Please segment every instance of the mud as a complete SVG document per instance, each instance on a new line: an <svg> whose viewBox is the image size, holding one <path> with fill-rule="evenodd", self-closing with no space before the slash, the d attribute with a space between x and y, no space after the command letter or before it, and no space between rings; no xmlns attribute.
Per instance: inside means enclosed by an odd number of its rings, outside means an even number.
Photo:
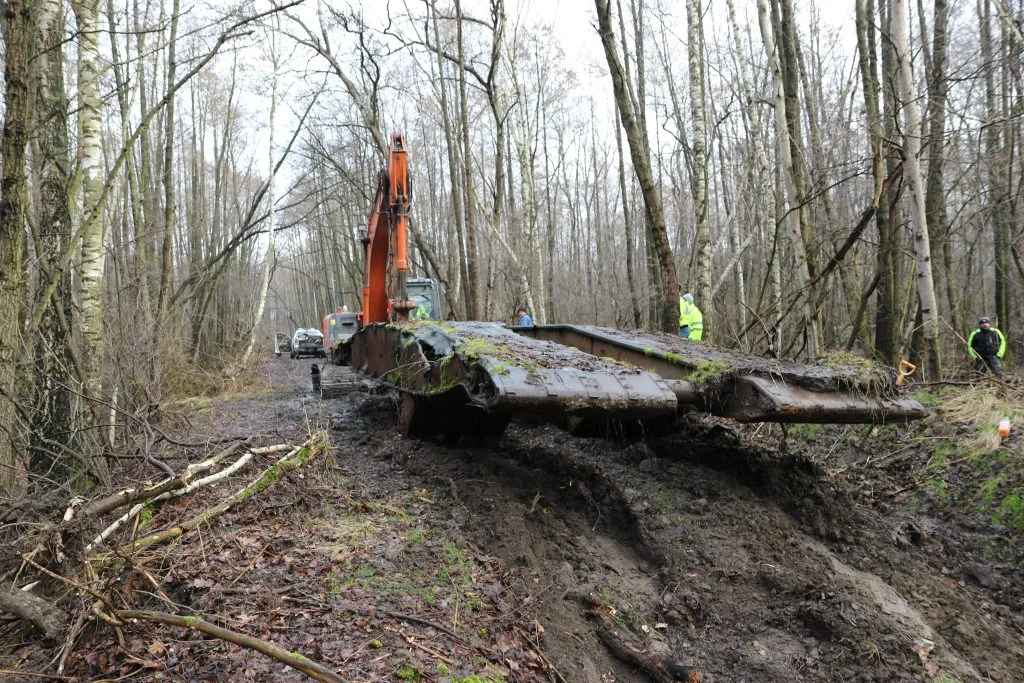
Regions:
<svg viewBox="0 0 1024 683"><path fill-rule="evenodd" d="M395 473L445 492L444 503L429 510L429 523L459 530L501 560L519 603L537 608L547 655L568 681L645 680L645 676L608 656L587 620L580 599L596 591L619 609L619 622L652 652L669 654L696 667L707 681L858 681L931 680L945 673L963 680L1020 681L1024 657L1018 605L999 604L999 582L989 587L959 583L933 545L923 546L902 539L909 512L897 509L886 515L862 507L806 457L749 446L727 425L696 420L680 424L673 435L628 443L576 438L548 426L514 424L499 442L449 445L409 441L387 430L386 399L355 394L328 411L339 433L360 432L367 442L347 461L365 483L386 493L395 482ZM375 414L375 424L350 420L352 413Z"/></svg>
<svg viewBox="0 0 1024 683"><path fill-rule="evenodd" d="M609 652L586 608L591 594L615 607L614 620L624 638L652 657L671 659L697 671L700 681L996 681L1024 681L1024 617L1020 597L1020 552L1007 550L993 569L979 549L982 527L971 533L971 520L939 519L908 509L888 492L899 488L900 460L887 461L894 469L874 468L871 482L830 477L807 452L794 452L778 441L756 440L727 421L691 415L666 434L620 440L575 437L548 425L514 421L503 437L448 443L411 439L397 433L392 396L359 391L322 403L311 394L308 362L269 359L259 371L267 389L257 397L225 401L187 420L192 437L261 432L288 440L319 426L328 427L334 449L331 468L220 523L211 533L228 538L250 535L243 523L275 530L258 555L259 541L244 538L228 580L207 579L219 556L193 545L196 566L171 565L183 592L172 597L208 611L234 615L253 605L278 616L265 630L333 664L353 680L400 680L369 673L383 656L362 644L386 608L440 619L442 605L375 593L373 582L349 584L336 596L311 588L276 599L273 591L304 581L330 563L310 548L336 539L354 514L402 507L382 541L353 553L343 566L356 567L356 560L408 577L438 561L437 547L398 542L409 531L469 550L476 588L493 605L460 624L459 639L487 639L485 651L506 680L588 682L653 680ZM258 668L253 657L194 643L179 646L170 680L296 680L279 666ZM80 675L102 669L100 664L83 654L71 659ZM109 633L95 635L82 652L113 648ZM280 616L284 599L309 602L300 615ZM417 680L458 680L423 664ZM306 625L311 609L328 635L315 639ZM448 642L447 657L454 661L459 648Z"/></svg>

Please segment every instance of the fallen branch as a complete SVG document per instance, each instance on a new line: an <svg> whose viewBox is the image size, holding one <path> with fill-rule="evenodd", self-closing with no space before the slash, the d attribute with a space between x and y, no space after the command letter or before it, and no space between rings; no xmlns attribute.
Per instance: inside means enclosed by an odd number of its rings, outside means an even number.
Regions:
<svg viewBox="0 0 1024 683"><path fill-rule="evenodd" d="M328 683L348 683L336 673L298 653L289 651L268 641L220 627L196 617L176 615L162 612L133 610L117 610L114 616L123 621L147 621L176 626L200 632L222 640L255 650L273 658L303 673L317 681Z"/></svg>
<svg viewBox="0 0 1024 683"><path fill-rule="evenodd" d="M55 639L61 638L65 635L67 627L67 615L52 602L20 590L0 590L0 611L6 611L32 624L44 632L48 638Z"/></svg>
<svg viewBox="0 0 1024 683"><path fill-rule="evenodd" d="M543 653L539 643L530 638L524 629L517 627L517 630L522 638L531 646L534 652L551 672L556 676L561 683L568 683L566 679L548 658Z"/></svg>
<svg viewBox="0 0 1024 683"><path fill-rule="evenodd" d="M699 681L699 673L694 669L679 662L650 655L623 636L622 631L611 617L613 607L594 594L590 594L586 600L589 615L598 621L597 635L609 651L619 659L646 672L651 678L659 683L673 683L677 681Z"/></svg>
<svg viewBox="0 0 1024 683"><path fill-rule="evenodd" d="M4 669L0 669L0 675L25 676L42 678L50 680L65 681L72 680L66 677L58 675L54 675L32 672L19 671Z"/></svg>
<svg viewBox="0 0 1024 683"><path fill-rule="evenodd" d="M236 443L204 461L188 466L182 474L149 487L141 489L127 489L98 500L92 502L81 510L77 517L88 519L98 517L121 507L152 498L168 491L181 488L188 485L195 476L206 472L213 468L216 464L236 451L240 444ZM72 519L75 515L65 513L65 521Z"/></svg>
<svg viewBox="0 0 1024 683"><path fill-rule="evenodd" d="M467 644L470 642L453 631L442 625L419 617L402 613L386 610L378 610L379 613L385 616L415 624L417 624L431 628L443 633L454 639Z"/></svg>
<svg viewBox="0 0 1024 683"><path fill-rule="evenodd" d="M194 529L225 512L233 506L244 501L269 487L306 462L312 457L322 451L323 447L316 442L313 436L305 442L291 451L286 456L270 467L263 471L257 479L221 503L178 525L136 540L121 547L121 552L128 553L146 548L178 537L186 532Z"/></svg>
<svg viewBox="0 0 1024 683"><path fill-rule="evenodd" d="M184 487L164 492L145 502L137 504L127 513L116 520L99 534L84 550L87 555L92 552L118 529L141 512L147 506L153 503L185 495L199 488L227 478L236 472L249 462L254 455L248 451L229 467L215 474L196 480Z"/></svg>

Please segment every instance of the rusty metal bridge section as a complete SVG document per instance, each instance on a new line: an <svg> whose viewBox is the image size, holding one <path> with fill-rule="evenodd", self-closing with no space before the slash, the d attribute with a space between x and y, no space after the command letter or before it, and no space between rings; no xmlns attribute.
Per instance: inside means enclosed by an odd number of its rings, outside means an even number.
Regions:
<svg viewBox="0 0 1024 683"><path fill-rule="evenodd" d="M588 420L634 421L673 417L686 410L696 410L745 422L878 423L918 419L927 412L919 403L898 393L895 370L849 359L809 365L743 354L683 340L672 335L572 325L543 325L512 329L496 323L469 322L370 324L352 338L340 360L362 374L401 391L400 426L408 433L430 432L500 434L514 415L530 415L571 428Z"/></svg>

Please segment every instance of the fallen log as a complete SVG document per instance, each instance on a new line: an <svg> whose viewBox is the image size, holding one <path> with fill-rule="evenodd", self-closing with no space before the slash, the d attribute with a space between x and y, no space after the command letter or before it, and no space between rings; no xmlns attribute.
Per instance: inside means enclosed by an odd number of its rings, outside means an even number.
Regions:
<svg viewBox="0 0 1024 683"><path fill-rule="evenodd" d="M122 621L147 621L176 626L200 632L222 640L255 650L273 658L303 673L317 681L328 683L348 683L336 673L298 653L287 650L270 642L245 634L229 630L193 616L182 616L162 612L135 610L117 610L114 615Z"/></svg>
<svg viewBox="0 0 1024 683"><path fill-rule="evenodd" d="M61 609L51 602L22 590L0 590L0 611L6 611L30 623L43 631L48 638L59 639L64 635L67 629L67 616Z"/></svg>

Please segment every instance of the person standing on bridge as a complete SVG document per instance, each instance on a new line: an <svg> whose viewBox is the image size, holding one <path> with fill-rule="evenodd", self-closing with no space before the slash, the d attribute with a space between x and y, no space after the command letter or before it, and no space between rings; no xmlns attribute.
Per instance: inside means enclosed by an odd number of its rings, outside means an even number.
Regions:
<svg viewBox="0 0 1024 683"><path fill-rule="evenodd" d="M984 316L979 319L978 326L970 335L968 339L968 349L970 358L974 361L974 371L984 374L987 370L991 370L997 377L1002 377L1003 371L1001 360L1006 351L1006 342L1005 337L999 329L991 326L990 318Z"/></svg>
<svg viewBox="0 0 1024 683"><path fill-rule="evenodd" d="M520 307L517 311L517 326L533 326L534 324L532 319L525 308L526 307Z"/></svg>
<svg viewBox="0 0 1024 683"><path fill-rule="evenodd" d="M679 335L684 339L695 341L701 341L703 329L703 318L702 313L698 307L694 304L694 299L692 293L686 293L681 295L679 304L680 308Z"/></svg>

